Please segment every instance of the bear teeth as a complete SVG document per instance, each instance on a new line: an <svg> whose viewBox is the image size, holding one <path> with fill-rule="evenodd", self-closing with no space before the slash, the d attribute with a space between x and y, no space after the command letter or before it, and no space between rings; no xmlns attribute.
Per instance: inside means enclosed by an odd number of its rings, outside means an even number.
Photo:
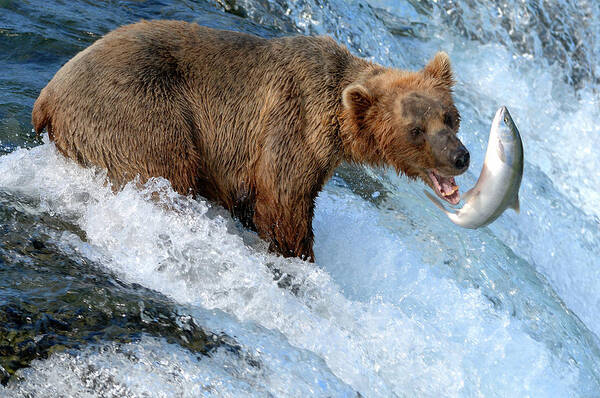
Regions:
<svg viewBox="0 0 600 398"><path fill-rule="evenodd" d="M459 190L459 187L456 185L454 185L451 189L451 191L449 192L443 192L441 193L445 196L450 196L452 195Z"/></svg>
<svg viewBox="0 0 600 398"><path fill-rule="evenodd" d="M434 186L434 190L439 197L454 205L458 203L460 199L459 188L455 181L453 177L443 177L436 173L436 172L432 170L427 172Z"/></svg>

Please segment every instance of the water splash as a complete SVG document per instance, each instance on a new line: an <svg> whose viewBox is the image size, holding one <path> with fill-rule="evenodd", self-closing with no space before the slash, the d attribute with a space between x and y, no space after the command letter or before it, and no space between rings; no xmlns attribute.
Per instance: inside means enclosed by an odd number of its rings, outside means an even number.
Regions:
<svg viewBox="0 0 600 398"><path fill-rule="evenodd" d="M57 154L51 143L29 150L19 150L1 158L0 167L9 172L0 173L0 185L12 191L39 199L39 208L71 220L86 233L86 241L66 231L59 241L67 252L74 250L118 274L125 280L147 286L199 311L216 309L232 315L240 322L235 333L214 320L210 330L228 333L243 342L246 325L256 324L282 334L291 345L323 359L323 373L327 369L364 396L390 395L413 391L423 395L491 394L500 392L519 395L532 391L547 394L557 391L568 395L594 388L593 364L586 357L589 353L575 340L557 354L544 343L554 337L546 334L541 342L531 337L521 316L515 317L508 308L496 305L481 288L462 285L434 265L447 258L442 252L437 252L413 229L411 239L398 229L393 233L381 223L390 225L389 214L380 214L376 208L333 184L319 197L315 222L317 259L322 268L297 260L271 256L260 246L247 245L232 220L218 212L213 214L208 203L176 195L164 180L153 181L140 191L132 183L115 195L104 183L104 174L81 168ZM586 368L580 369L569 362L561 352L577 358ZM529 291L544 301L543 285ZM305 360L290 369L304 375ZM281 290L282 281L289 287ZM266 347L277 348L272 342Z"/></svg>
<svg viewBox="0 0 600 398"><path fill-rule="evenodd" d="M376 396L594 396L600 387L598 343L600 324L595 313L600 303L598 192L598 161L592 149L598 141L598 4L563 1L537 3L497 2L494 10L486 2L394 2L379 0L340 2L249 0L239 2L249 20L275 27L256 31L266 35L295 32L332 35L357 54L390 66L418 69L440 48L450 53L457 76L456 98L463 117L461 137L472 151L473 167L460 181L465 187L473 184L482 161L491 116L499 105L508 104L525 140L527 161L522 191L522 215L507 213L489 228L468 233L451 225L430 207L421 192L422 186L377 170L333 180L318 199L315 220L317 266L271 256L256 236L240 230L224 212L204 201L177 196L163 180L154 181L141 190L131 185L115 195L105 185L103 172L82 169L58 156L50 143L31 150L18 150L0 158L0 188L35 200L35 210L74 223L86 236L67 231L53 238L64 253L81 255L124 280L154 289L190 309L188 313L213 332L235 336L244 351L258 357L268 371L248 377L246 366L226 355L226 360L198 362L189 352L150 337L124 348L152 361L164 356L154 386L158 391L180 390L185 380L167 375L174 371L187 375L208 366L209 381L192 380L193 384L229 388L232 393L249 392L248 386L284 396L286 389L298 386L298 395L313 395L326 379L324 394ZM143 366L125 383L117 376L136 364L120 356L118 345L110 344L69 354L58 354L22 373L25 379L8 387L8 392L36 390L53 384L52 366L73 376L77 386L91 382L86 368L97 363L110 390L142 394L150 369ZM230 18L230 26L257 29L255 25ZM225 365L239 368L240 377L222 371ZM57 395L71 393L67 385L57 384ZM291 375L287 380L276 379L276 369L285 369L280 376ZM362 195L376 188L378 196ZM545 18L553 14L569 18Z"/></svg>

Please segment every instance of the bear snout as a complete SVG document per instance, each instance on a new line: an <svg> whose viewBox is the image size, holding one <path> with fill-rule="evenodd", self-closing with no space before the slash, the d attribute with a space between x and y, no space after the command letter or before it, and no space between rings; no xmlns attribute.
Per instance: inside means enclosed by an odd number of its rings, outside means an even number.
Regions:
<svg viewBox="0 0 600 398"><path fill-rule="evenodd" d="M436 159L437 169L445 175L449 176L461 174L467 170L470 162L470 155L468 150L458 138L454 132L448 129L442 129L435 134L429 139L433 152L433 154Z"/></svg>
<svg viewBox="0 0 600 398"><path fill-rule="evenodd" d="M460 171L464 171L468 168L470 159L470 155L468 151L461 142L458 149L454 151L451 157L451 161L455 168Z"/></svg>

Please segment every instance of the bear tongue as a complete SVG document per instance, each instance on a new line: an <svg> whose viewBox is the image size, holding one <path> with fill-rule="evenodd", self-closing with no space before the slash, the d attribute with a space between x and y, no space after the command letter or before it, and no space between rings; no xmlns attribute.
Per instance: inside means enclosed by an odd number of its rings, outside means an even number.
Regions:
<svg viewBox="0 0 600 398"><path fill-rule="evenodd" d="M438 176L438 182L440 183L441 189L440 189L443 194L447 196L453 194L458 188L456 184L455 183L454 178L447 178Z"/></svg>
<svg viewBox="0 0 600 398"><path fill-rule="evenodd" d="M435 188L436 193L443 199L454 205L458 204L460 197L458 186L457 186L453 177L444 177L432 171L429 174Z"/></svg>

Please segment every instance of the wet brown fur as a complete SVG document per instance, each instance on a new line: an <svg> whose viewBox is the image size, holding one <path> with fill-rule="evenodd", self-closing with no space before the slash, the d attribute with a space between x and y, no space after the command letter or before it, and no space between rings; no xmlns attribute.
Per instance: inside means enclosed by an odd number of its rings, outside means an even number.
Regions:
<svg viewBox="0 0 600 398"><path fill-rule="evenodd" d="M114 30L77 55L61 68L41 93L34 106L32 118L36 132L47 130L59 151L83 165L94 165L106 168L112 183L119 186L139 175L143 181L154 176L166 177L181 194L199 194L224 206L271 244L271 249L285 256L297 256L312 259L314 199L340 162L345 161L381 166L389 165L410 177L420 177L431 185L424 171L444 164L431 149L429 136L452 117L454 135L458 127L458 115L451 96L452 77L448 57L440 52L422 71L408 72L386 68L355 57L329 37L288 37L268 40L245 34L211 29L179 21L144 21ZM415 125L422 129L421 135L415 133Z"/></svg>

